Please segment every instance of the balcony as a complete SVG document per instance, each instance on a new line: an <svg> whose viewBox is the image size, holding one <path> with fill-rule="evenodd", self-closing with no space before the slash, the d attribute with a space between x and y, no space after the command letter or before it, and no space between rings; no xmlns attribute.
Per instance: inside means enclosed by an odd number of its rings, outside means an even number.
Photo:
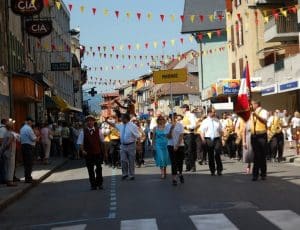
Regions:
<svg viewBox="0 0 300 230"><path fill-rule="evenodd" d="M264 38L265 42L280 42L293 41L297 41L299 35L298 28L297 15L295 14L289 14L285 17L281 15L279 15L277 20L276 21L274 17L270 18L269 22L265 25L265 29Z"/></svg>
<svg viewBox="0 0 300 230"><path fill-rule="evenodd" d="M276 63L269 65L255 71L253 77L256 78L261 78L262 80L262 86L268 86L272 84L279 84L283 82L286 82L299 79L300 69L299 65L300 59L300 53L296 54L296 55L284 58L284 59L276 61Z"/></svg>
<svg viewBox="0 0 300 230"><path fill-rule="evenodd" d="M248 0L248 5L249 7L258 8L266 8L275 7L279 7L283 6L283 1L281 0Z"/></svg>

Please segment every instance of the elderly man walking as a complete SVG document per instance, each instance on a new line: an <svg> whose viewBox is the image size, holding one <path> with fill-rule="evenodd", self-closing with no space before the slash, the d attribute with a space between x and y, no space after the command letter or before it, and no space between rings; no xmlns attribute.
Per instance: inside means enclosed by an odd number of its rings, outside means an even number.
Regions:
<svg viewBox="0 0 300 230"><path fill-rule="evenodd" d="M87 170L88 170L90 184L91 186L91 190L96 190L98 186L98 188L103 190L103 182L102 169L103 157L103 153L101 149L101 142L103 142L103 136L99 128L94 126L95 118L91 115L86 117L87 128L86 128L80 132L78 137L77 144L80 145L80 148L85 158ZM96 171L96 176L94 175Z"/></svg>

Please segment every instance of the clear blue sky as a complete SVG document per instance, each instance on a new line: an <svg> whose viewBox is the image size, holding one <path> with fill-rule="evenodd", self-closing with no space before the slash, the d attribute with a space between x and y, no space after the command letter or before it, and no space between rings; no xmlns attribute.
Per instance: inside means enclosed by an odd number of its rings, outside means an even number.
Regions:
<svg viewBox="0 0 300 230"><path fill-rule="evenodd" d="M135 78L149 72L149 67L145 65L151 60L146 60L122 58L100 58L97 49L98 46L105 46L110 47L113 45L117 47L114 53L109 48L106 52L108 57L110 53L128 56L128 54L133 55L169 55L182 53L192 48L197 49L196 41L192 43L188 40L189 36L180 34L181 28L181 21L179 16L183 14L184 6L184 0L64 0L66 5L73 4L73 8L71 12L71 28L79 26L81 31L80 40L81 44L86 46L88 51L91 45L96 53L96 57L85 56L83 65L94 67L119 66L125 65L144 64L144 68L133 68L124 70L94 71L89 71L90 76L106 79L119 80L127 80ZM97 86L99 93L112 91L112 86ZM109 16L104 16L103 12L104 8L109 10ZM136 14L138 11L142 14L140 22L138 20ZM150 11L153 16L152 20L148 20L147 15ZM162 23L159 15L165 14L165 21ZM97 8L96 16L92 14L92 7ZM116 9L120 12L119 19L116 18L115 13ZM130 20L125 16L128 11L132 14ZM158 41L158 45L156 49L152 46L154 41ZM80 6L85 6L84 14L80 12ZM123 52L117 48L121 45L125 45ZM149 48L145 50L144 44L149 41ZM139 43L142 49L136 50L135 45ZM175 21L171 22L171 14L175 14ZM170 40L176 39L175 45L171 46ZM162 41L166 40L166 47L162 49ZM185 38L183 46L178 39ZM131 51L127 49L128 44L132 45Z"/></svg>

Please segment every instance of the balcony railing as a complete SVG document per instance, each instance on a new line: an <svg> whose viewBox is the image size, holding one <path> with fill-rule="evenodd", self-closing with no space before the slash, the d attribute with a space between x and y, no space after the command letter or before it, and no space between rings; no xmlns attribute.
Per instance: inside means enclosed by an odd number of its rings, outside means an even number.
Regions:
<svg viewBox="0 0 300 230"><path fill-rule="evenodd" d="M298 31L297 24L297 15L295 14L288 14L287 17L282 16L284 15L279 15L277 21L273 16L266 25L265 27L265 31L273 27L274 26L276 26L277 30L277 33L289 33L296 32Z"/></svg>

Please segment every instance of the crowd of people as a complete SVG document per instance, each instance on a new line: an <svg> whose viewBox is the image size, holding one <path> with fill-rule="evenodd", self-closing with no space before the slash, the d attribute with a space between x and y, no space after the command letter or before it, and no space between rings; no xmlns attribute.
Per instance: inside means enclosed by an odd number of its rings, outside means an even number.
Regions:
<svg viewBox="0 0 300 230"><path fill-rule="evenodd" d="M171 176L172 185L176 186L179 182L184 183L183 171L195 173L197 165L208 164L211 175L221 176L223 172L222 155L245 163L245 173L252 174L252 181L260 179L265 180L267 175L267 160L281 162L283 158L284 143L288 142L290 148L295 148L295 153L300 154L300 113L296 111L292 116L285 111L276 110L272 112L262 108L259 101L251 101L251 116L247 122L233 113L224 113L219 116L214 108L208 108L206 114L196 113L190 110L190 106L186 104L182 105L182 114L173 113L167 116L158 111L149 110L149 119L141 119L132 113L118 111L101 123L97 122L96 118L90 115L86 117L86 125L79 122L69 125L65 122L39 125L34 125L32 117L27 118L19 133L14 132L14 121L10 119L2 119L0 129L0 140L1 144L0 153L0 175L1 183L5 183L9 186L16 186L15 168L17 143L20 143L24 167L25 182L30 184L34 181L31 176L34 159L43 164L49 164L49 156L61 156L76 159L84 158L88 172L92 190L103 189L102 164L122 170L122 180L135 180L135 169L145 164L145 154L150 153L154 158L155 163L159 170L161 180L167 178L168 166L171 166Z"/></svg>
<svg viewBox="0 0 300 230"><path fill-rule="evenodd" d="M17 161L16 156L17 150L19 150L22 156L22 162L24 166L24 171L25 183L33 183L34 181L31 176L32 172L33 163L44 164L50 164L49 157L67 157L73 159L79 159L79 146L77 145L77 141L79 134L82 129L82 123L78 122L71 125L67 124L67 122L51 123L52 124L45 123L41 124L35 123L31 117L28 117L18 132L15 129L15 121L10 118L1 120L0 131L0 183L9 186L17 186L16 182L20 182L20 179L15 176L15 170Z"/></svg>

